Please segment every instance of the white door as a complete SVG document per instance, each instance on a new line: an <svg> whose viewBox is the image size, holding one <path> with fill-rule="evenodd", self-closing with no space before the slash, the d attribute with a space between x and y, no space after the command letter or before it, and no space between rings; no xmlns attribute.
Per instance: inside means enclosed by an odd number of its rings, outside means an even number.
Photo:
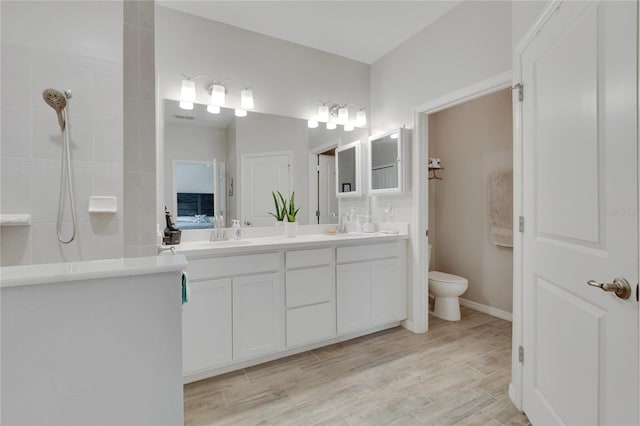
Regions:
<svg viewBox="0 0 640 426"><path fill-rule="evenodd" d="M290 181L291 153L282 153L248 154L242 156L241 203L240 221L245 226L270 226L274 224L274 217L268 214L275 211L272 192L280 191L285 198L289 198L291 185Z"/></svg>
<svg viewBox="0 0 640 426"><path fill-rule="evenodd" d="M562 3L523 52L522 65L524 93L523 110L523 201L525 228L523 240L524 307L523 409L534 425L564 424L575 425L638 425L638 305L635 294L638 280L637 87L636 2L568 2ZM586 283L590 280L609 284L617 277L625 277L631 285L632 293L627 300Z"/></svg>
<svg viewBox="0 0 640 426"><path fill-rule="evenodd" d="M318 223L321 224L337 223L338 205L335 189L335 156L324 155L320 154L318 158L318 212L319 210Z"/></svg>

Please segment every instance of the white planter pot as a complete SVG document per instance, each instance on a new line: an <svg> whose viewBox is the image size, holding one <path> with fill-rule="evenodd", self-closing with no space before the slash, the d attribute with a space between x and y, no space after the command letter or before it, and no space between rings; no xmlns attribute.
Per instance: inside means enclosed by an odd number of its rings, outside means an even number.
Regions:
<svg viewBox="0 0 640 426"><path fill-rule="evenodd" d="M298 222L286 222L285 220L284 225L285 237L289 238L293 237L296 237L298 232Z"/></svg>

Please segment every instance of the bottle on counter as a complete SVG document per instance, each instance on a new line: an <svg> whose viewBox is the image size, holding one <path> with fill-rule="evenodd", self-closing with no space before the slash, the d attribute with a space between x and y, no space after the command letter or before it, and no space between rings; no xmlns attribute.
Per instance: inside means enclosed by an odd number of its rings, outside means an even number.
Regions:
<svg viewBox="0 0 640 426"><path fill-rule="evenodd" d="M242 237L243 231L240 225L239 220L233 220L233 223L231 229L231 237L234 239L241 239Z"/></svg>

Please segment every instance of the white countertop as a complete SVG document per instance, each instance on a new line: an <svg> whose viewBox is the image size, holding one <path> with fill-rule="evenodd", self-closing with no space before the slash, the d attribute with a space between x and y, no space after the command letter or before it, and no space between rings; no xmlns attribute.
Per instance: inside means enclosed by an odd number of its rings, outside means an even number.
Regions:
<svg viewBox="0 0 640 426"><path fill-rule="evenodd" d="M193 241L174 246L178 253L182 253L188 256L200 255L215 255L238 254L245 252L298 248L322 247L335 245L379 243L395 241L408 238L408 233L394 233L377 232L373 233L323 234L313 234L301 235L291 238L280 236L243 238L238 240L218 241Z"/></svg>
<svg viewBox="0 0 640 426"><path fill-rule="evenodd" d="M97 279L182 271L186 269L187 265L185 257L180 255L162 256L114 259L32 265L4 267L0 268L0 288L30 285L60 283L72 281Z"/></svg>

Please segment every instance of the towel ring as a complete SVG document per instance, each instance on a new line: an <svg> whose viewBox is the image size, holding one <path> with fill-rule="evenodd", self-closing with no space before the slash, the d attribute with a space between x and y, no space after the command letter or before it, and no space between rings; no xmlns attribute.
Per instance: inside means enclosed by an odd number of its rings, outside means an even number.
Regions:
<svg viewBox="0 0 640 426"><path fill-rule="evenodd" d="M428 168L430 174L428 179L431 180L442 180L442 178L438 176L437 177L436 171L440 170L444 170L444 168L440 167L435 167L437 168L431 167Z"/></svg>

